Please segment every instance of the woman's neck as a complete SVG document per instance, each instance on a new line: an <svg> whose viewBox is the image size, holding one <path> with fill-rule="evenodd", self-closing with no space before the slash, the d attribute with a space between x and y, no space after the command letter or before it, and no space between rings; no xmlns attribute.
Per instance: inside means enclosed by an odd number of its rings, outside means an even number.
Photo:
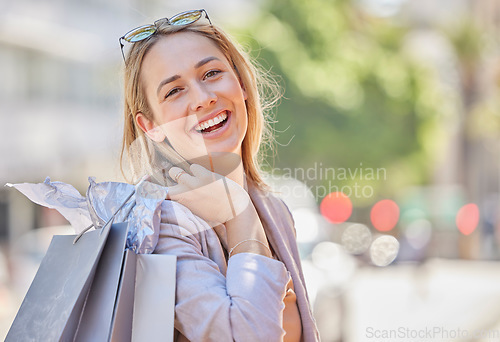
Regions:
<svg viewBox="0 0 500 342"><path fill-rule="evenodd" d="M214 168L211 171L226 177L232 180L247 190L245 179L245 174L241 157L237 154L233 153L209 153L210 164L210 168Z"/></svg>

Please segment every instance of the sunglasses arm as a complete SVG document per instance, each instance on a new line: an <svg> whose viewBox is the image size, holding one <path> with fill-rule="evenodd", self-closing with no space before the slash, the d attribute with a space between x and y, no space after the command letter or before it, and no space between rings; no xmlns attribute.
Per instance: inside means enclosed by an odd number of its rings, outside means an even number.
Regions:
<svg viewBox="0 0 500 342"><path fill-rule="evenodd" d="M123 37L120 37L119 40L120 47L122 56L125 63L125 58L123 48L124 48L124 44L122 42Z"/></svg>
<svg viewBox="0 0 500 342"><path fill-rule="evenodd" d="M212 26L213 26L207 12L203 9L200 11L203 11L205 15L205 17L208 21L211 27Z"/></svg>

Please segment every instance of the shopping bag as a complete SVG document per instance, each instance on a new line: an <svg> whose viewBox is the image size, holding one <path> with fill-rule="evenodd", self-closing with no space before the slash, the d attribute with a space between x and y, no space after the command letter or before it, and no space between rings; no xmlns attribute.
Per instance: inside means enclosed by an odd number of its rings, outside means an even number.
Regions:
<svg viewBox="0 0 500 342"><path fill-rule="evenodd" d="M173 341L174 320L176 256L169 255L135 254L133 250L126 249L127 223L106 225L102 230L87 232L74 244L75 235L55 236L54 237L7 336L6 341L151 341L157 340Z"/></svg>
<svg viewBox="0 0 500 342"><path fill-rule="evenodd" d="M136 254L132 249L125 250L122 264L119 263L116 256L123 254L123 243L120 235L115 236L112 229L97 268L95 278L90 290L85 308L74 341L111 341L115 342L130 341L134 342L153 341L173 341L176 273L176 256L172 255L142 254ZM115 266L121 265L121 269Z"/></svg>
<svg viewBox="0 0 500 342"><path fill-rule="evenodd" d="M111 230L94 278L82 316L75 337L75 341L111 341L115 342L130 341L136 342L151 341L173 341L176 273L176 257L172 255L138 254L129 249L123 252L123 245L122 236ZM118 259L124 252L123 262L121 264Z"/></svg>
<svg viewBox="0 0 500 342"><path fill-rule="evenodd" d="M73 341L81 321L86 330L86 323L90 318L84 313L84 307L92 309L94 296L87 297L91 292L102 291L101 286L109 291L104 302L99 304L101 313L98 322L93 320L91 324L97 324L101 327L107 325L107 329L99 330L108 334L112 318L116 296L112 296L113 288L116 293L120 277L127 232L127 224L119 224L113 225L111 223L101 229L92 231L82 235L80 239L74 244L75 235L54 236L10 329L5 341ZM99 264L103 272L96 273ZM109 278L116 278L116 281L110 281ZM105 275L109 270L111 275ZM99 340L106 341L107 337Z"/></svg>
<svg viewBox="0 0 500 342"><path fill-rule="evenodd" d="M132 341L136 342L151 341L173 341L174 335L174 319L175 297L176 271L176 256L172 255L146 254L137 254L136 271L136 275L132 337Z"/></svg>
<svg viewBox="0 0 500 342"><path fill-rule="evenodd" d="M131 250L126 250L116 296L115 309L112 319L101 310L103 303L113 295L112 288L109 284L116 284L115 278L109 279L102 284L92 286L88 302L93 304L91 308L87 303L76 337L74 341L111 341L115 342L130 341L136 342L151 341L173 341L174 331L174 319L176 268L176 257L172 255L136 254ZM100 261L96 274L96 282L101 274L109 275L108 269L101 266ZM105 286L109 287L107 291L101 290ZM109 309L109 304L104 305ZM109 336L104 333L109 332ZM105 329L110 327L109 331Z"/></svg>
<svg viewBox="0 0 500 342"><path fill-rule="evenodd" d="M121 285L128 282L133 286L134 281L134 277L130 275L131 272L135 273L135 267L124 269L124 255L126 246L127 224L113 224L111 229L103 251L98 263L94 278L92 284L88 293L86 302L74 336L74 341L108 341L110 338L110 332L114 322L115 310L117 305L126 305L127 301L133 304L133 292L126 295L120 295L120 289ZM130 316L132 316L132 306L129 305ZM131 325L131 317L130 319L129 330ZM124 278L125 272L128 278Z"/></svg>

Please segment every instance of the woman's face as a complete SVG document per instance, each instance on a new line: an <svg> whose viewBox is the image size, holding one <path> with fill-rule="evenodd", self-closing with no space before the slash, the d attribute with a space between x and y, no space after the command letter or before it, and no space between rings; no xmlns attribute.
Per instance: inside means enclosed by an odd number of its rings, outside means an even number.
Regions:
<svg viewBox="0 0 500 342"><path fill-rule="evenodd" d="M179 32L159 39L147 54L142 62L141 80L144 86L147 100L154 117L154 122L146 118L142 113L138 113L136 119L139 126L154 140L160 142L166 137L179 154L187 160L205 156L209 153L222 152L236 153L241 156L241 145L247 129L246 93L231 64L213 42L207 38L192 32Z"/></svg>

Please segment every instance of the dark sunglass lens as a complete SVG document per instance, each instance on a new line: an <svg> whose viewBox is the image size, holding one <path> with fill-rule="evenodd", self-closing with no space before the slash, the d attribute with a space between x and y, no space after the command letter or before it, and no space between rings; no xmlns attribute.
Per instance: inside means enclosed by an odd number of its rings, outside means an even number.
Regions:
<svg viewBox="0 0 500 342"><path fill-rule="evenodd" d="M147 38L156 32L156 27L152 25L147 25L138 28L128 33L124 36L124 40L133 43L133 42L137 42L143 40Z"/></svg>
<svg viewBox="0 0 500 342"><path fill-rule="evenodd" d="M198 10L196 11L191 11L179 14L169 19L171 25L187 25L192 23L196 21L201 18L202 14L202 12Z"/></svg>

